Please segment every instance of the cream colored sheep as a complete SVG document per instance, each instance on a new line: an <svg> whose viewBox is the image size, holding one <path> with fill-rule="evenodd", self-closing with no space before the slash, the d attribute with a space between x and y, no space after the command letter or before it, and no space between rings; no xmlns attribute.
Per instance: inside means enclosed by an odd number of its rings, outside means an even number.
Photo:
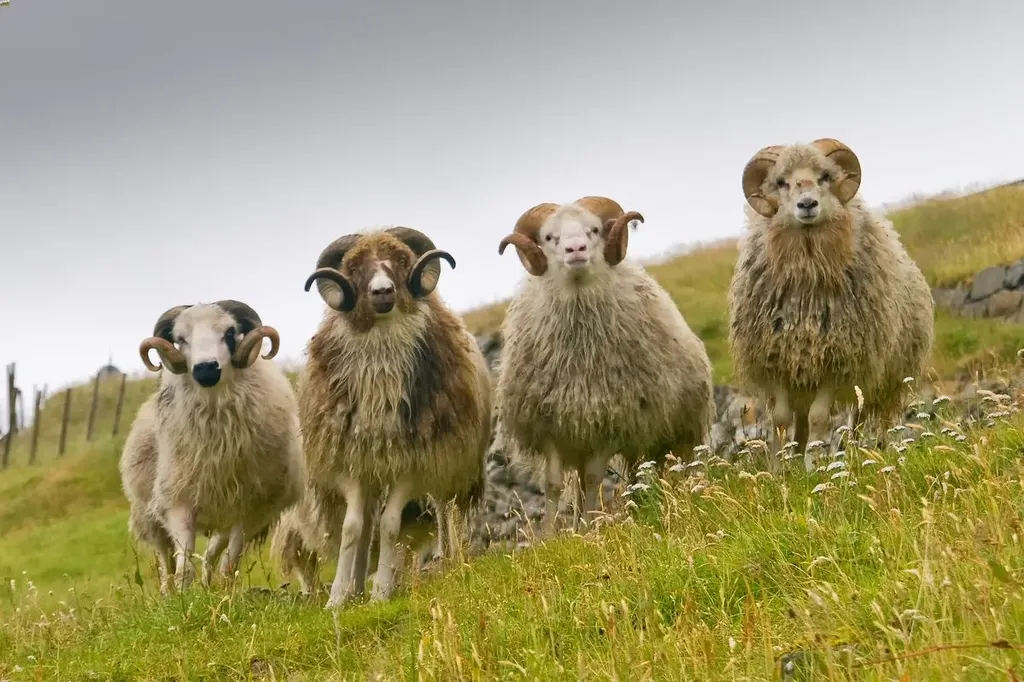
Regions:
<svg viewBox="0 0 1024 682"><path fill-rule="evenodd" d="M921 376L933 342L933 301L928 284L888 221L871 213L857 193L861 182L861 163L849 147L835 139L820 139L812 143L765 147L748 162L743 173L749 228L740 243L738 261L728 294L731 351L737 377L769 403L775 427L774 450L779 450L784 432L794 425L794 437L809 472L814 468L812 443L827 440L833 404L856 405L855 385L863 391L864 409L854 420L876 415L886 427L902 406L904 378Z"/></svg>
<svg viewBox="0 0 1024 682"><path fill-rule="evenodd" d="M511 243L529 275L507 309L502 328L504 343L497 382L496 401L503 430L513 442L519 458L532 467L544 467L547 502L545 528L554 532L565 470L576 469L582 485L584 515L597 510L602 482L610 459L620 453L631 469L644 459L660 462L669 451L685 460L696 446L706 444L715 415L710 361L701 340L691 330L668 293L638 264L625 260L629 222L643 219L639 213L626 213L616 201L603 197L586 197L570 204L543 203L528 210L518 219L513 232L500 241L499 254Z"/></svg>
<svg viewBox="0 0 1024 682"><path fill-rule="evenodd" d="M150 363L148 352L156 349L164 364L158 392L141 407L127 438L120 465L124 490L131 506L130 528L137 539L153 545L160 561L164 592L171 551L176 555L175 584L187 588L195 574L191 560L197 531L212 534L204 560L204 580L209 581L211 567L227 546L221 571L232 576L247 541L264 534L285 508L297 501L302 490L303 470L296 397L282 370L268 360L278 349L277 331L265 326L252 308L237 301L221 301L211 304L174 307L160 316L152 336L140 345L141 356L149 369L159 371L161 366ZM261 340L270 337L273 348L265 358L259 358Z"/></svg>

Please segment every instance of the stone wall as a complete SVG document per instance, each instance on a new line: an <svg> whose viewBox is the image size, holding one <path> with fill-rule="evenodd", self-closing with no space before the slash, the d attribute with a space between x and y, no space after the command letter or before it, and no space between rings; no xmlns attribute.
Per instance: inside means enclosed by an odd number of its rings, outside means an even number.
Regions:
<svg viewBox="0 0 1024 682"><path fill-rule="evenodd" d="M933 288L933 296L937 307L965 317L974 318L996 318L1015 323L1024 323L1024 258L1009 265L1000 265L986 268L975 275L970 285L961 285L950 288Z"/></svg>

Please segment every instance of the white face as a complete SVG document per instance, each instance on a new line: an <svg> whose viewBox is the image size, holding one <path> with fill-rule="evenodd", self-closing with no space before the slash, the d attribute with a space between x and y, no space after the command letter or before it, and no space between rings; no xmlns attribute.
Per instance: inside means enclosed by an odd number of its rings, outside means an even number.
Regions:
<svg viewBox="0 0 1024 682"><path fill-rule="evenodd" d="M211 388L219 384L232 370L231 357L242 337L235 319L219 307L211 305L196 305L185 310L176 318L172 333L173 343L185 356L189 373L198 384L205 388Z"/></svg>
<svg viewBox="0 0 1024 682"><path fill-rule="evenodd" d="M548 260L549 268L557 272L569 273L575 275L587 272L595 265L599 266L604 263L603 251L605 243L602 225L599 218L581 208L569 206L554 214L541 228L539 236L540 245Z"/></svg>
<svg viewBox="0 0 1024 682"><path fill-rule="evenodd" d="M839 172L827 166L825 162L813 159L773 173L768 176L768 183L774 188L779 205L779 214L800 225L809 226L828 222L843 206L831 189Z"/></svg>

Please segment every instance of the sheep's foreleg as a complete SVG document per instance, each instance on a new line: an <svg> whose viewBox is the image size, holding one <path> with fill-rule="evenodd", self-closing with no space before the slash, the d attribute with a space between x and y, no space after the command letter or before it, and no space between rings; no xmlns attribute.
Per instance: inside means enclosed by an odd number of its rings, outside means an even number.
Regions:
<svg viewBox="0 0 1024 682"><path fill-rule="evenodd" d="M170 509L167 513L166 518L167 530L174 543L176 561L175 576L176 587L183 589L188 588L194 577L195 567L192 561L192 557L195 551L195 511L187 507L178 506Z"/></svg>
<svg viewBox="0 0 1024 682"><path fill-rule="evenodd" d="M602 503L601 492L609 461L611 457L603 452L589 458L579 476L583 499L582 512L580 520L583 528L587 527L592 521L593 514L601 510Z"/></svg>
<svg viewBox="0 0 1024 682"><path fill-rule="evenodd" d="M357 564L356 558L360 544L371 531L369 524L365 522L368 503L366 492L357 482L349 481L343 489L346 505L346 510L342 528L338 563L326 608L340 607L358 593L362 593L366 572L360 573L356 570Z"/></svg>
<svg viewBox="0 0 1024 682"><path fill-rule="evenodd" d="M780 389L774 393L774 403L772 413L772 436L770 440L768 459L769 471L778 471L777 460L787 441L789 430L793 422L793 411L790 405L788 393L784 390Z"/></svg>
<svg viewBox="0 0 1024 682"><path fill-rule="evenodd" d="M354 566L354 572L357 577L353 596L362 596L365 589L365 579L368 573L369 563L370 547L373 539L372 526L372 513L371 504L364 505L363 520L363 527L364 531L357 547Z"/></svg>
<svg viewBox="0 0 1024 682"><path fill-rule="evenodd" d="M202 580L204 585L208 587L212 583L213 568L228 543L228 536L218 530L211 536L202 560Z"/></svg>
<svg viewBox="0 0 1024 682"><path fill-rule="evenodd" d="M240 564L241 555L244 548L245 533L242 524L236 524L231 530L227 545L227 551L220 566L220 573L227 578L233 577Z"/></svg>
<svg viewBox="0 0 1024 682"><path fill-rule="evenodd" d="M170 581L172 576L173 550L173 545L169 540L167 544L158 548L156 554L157 554L158 570L160 582L160 594L166 597L170 591Z"/></svg>
<svg viewBox="0 0 1024 682"><path fill-rule="evenodd" d="M807 447L805 453L805 470L809 473L815 471L814 452L818 447L827 448L830 442L831 420L831 407L833 398L832 391L827 388L821 388L817 393L807 413L808 433L809 444L821 443L816 447Z"/></svg>
<svg viewBox="0 0 1024 682"><path fill-rule="evenodd" d="M402 565L405 554L401 536L402 511L412 496L414 485L410 477L397 482L390 490L380 518L380 545L377 571L370 599L381 600L389 598L394 591L397 574Z"/></svg>
<svg viewBox="0 0 1024 682"><path fill-rule="evenodd" d="M564 473L561 458L557 450L551 447L546 454L546 468L545 487L546 509L544 535L550 536L555 534L558 527L559 505L564 486Z"/></svg>

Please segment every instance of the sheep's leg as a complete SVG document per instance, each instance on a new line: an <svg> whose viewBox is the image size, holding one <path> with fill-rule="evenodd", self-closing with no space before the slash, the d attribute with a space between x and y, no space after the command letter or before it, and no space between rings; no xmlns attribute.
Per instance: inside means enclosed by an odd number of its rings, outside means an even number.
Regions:
<svg viewBox="0 0 1024 682"><path fill-rule="evenodd" d="M303 549L299 551L297 564L293 569L293 574L299 583L300 593L304 596L308 596L314 593L317 587L317 582L316 569L318 561L318 556L316 552L308 552Z"/></svg>
<svg viewBox="0 0 1024 682"><path fill-rule="evenodd" d="M363 589L366 574L356 572L356 557L359 545L363 542L363 536L371 532L370 526L366 521L368 503L366 492L357 482L349 481L343 491L346 503L346 511L342 528L338 563L326 608L336 608L342 606Z"/></svg>
<svg viewBox="0 0 1024 682"><path fill-rule="evenodd" d="M176 560L175 577L176 588L185 589L190 585L194 577L195 567L192 561L192 557L195 551L195 527L196 515L192 509L178 505L167 512L166 518L167 530L174 543Z"/></svg>
<svg viewBox="0 0 1024 682"><path fill-rule="evenodd" d="M228 536L218 530L211 536L202 560L202 580L204 585L209 587L212 582L213 568L225 548L228 544Z"/></svg>
<svg viewBox="0 0 1024 682"><path fill-rule="evenodd" d="M831 408L833 396L831 389L823 388L818 391L806 415L808 437L810 442L805 445L814 445L805 449L805 469L809 474L815 470L814 457L814 450L826 447L830 441L829 434L831 423Z"/></svg>
<svg viewBox="0 0 1024 682"><path fill-rule="evenodd" d="M237 523L231 530L227 545L227 551L220 566L220 572L224 577L229 578L233 577L240 564L240 558L244 548L245 535L243 526Z"/></svg>
<svg viewBox="0 0 1024 682"><path fill-rule="evenodd" d="M586 461L583 470L580 474L580 483L583 495L582 529L588 527L592 522L594 513L600 511L602 506L601 491L611 456L602 453L596 454Z"/></svg>
<svg viewBox="0 0 1024 682"><path fill-rule="evenodd" d="M162 527L158 529L163 535L164 541L156 550L161 595L166 596L170 593L170 582L172 574L173 550L173 544L169 537L164 534Z"/></svg>
<svg viewBox="0 0 1024 682"><path fill-rule="evenodd" d="M369 562L370 546L373 539L371 512L371 504L364 505L363 522L364 531L356 550L354 569L356 580L354 588L353 596L362 596L365 590L365 578L368 572Z"/></svg>
<svg viewBox="0 0 1024 682"><path fill-rule="evenodd" d="M411 478L406 478L397 482L390 490L380 518L380 545L377 572L371 595L371 600L383 600L389 598L395 589L396 577L404 559L404 547L401 542L402 511L411 498L414 490L414 484Z"/></svg>
<svg viewBox="0 0 1024 682"><path fill-rule="evenodd" d="M547 453L546 462L545 495L546 500L545 535L550 536L555 534L558 526L558 514L559 504L564 485L564 476L563 467L560 455L554 448L550 448Z"/></svg>
<svg viewBox="0 0 1024 682"><path fill-rule="evenodd" d="M787 392L783 390L776 390L774 397L774 404L772 412L772 438L769 446L768 461L769 471L777 471L779 467L777 462L779 454L787 442L787 436L794 419L794 414L789 402L789 397Z"/></svg>

